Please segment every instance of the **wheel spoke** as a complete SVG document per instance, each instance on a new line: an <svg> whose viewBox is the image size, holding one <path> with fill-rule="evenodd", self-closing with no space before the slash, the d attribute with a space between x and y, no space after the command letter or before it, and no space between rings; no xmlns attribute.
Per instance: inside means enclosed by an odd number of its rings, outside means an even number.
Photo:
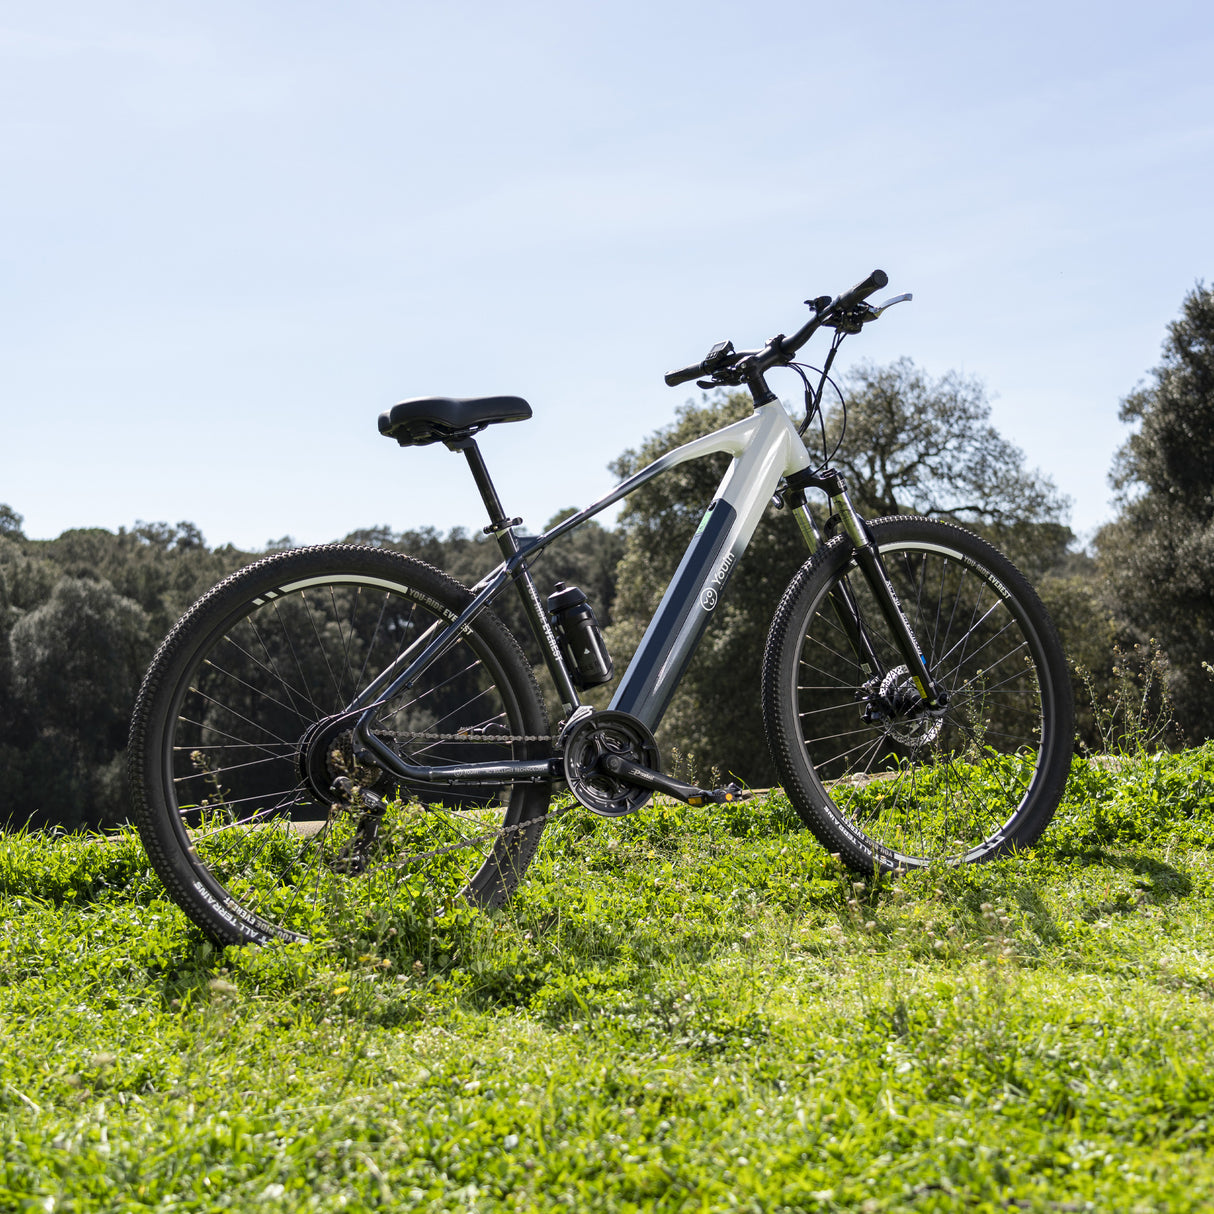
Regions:
<svg viewBox="0 0 1214 1214"><path fill-rule="evenodd" d="M800 577L800 590L778 613L765 665L764 711L779 740L772 745L789 795L824 843L863 871L984 858L1017 839L1035 839L1053 810L1066 772L1066 746L1050 746L1050 736L1070 737L1069 691L1051 626L1014 569L985 543L953 527L924 520L888 520L873 525L891 582L937 683L948 695L943 707L930 711L921 698L867 580L848 564L845 546L827 549ZM881 670L863 671L835 608L846 585Z"/></svg>

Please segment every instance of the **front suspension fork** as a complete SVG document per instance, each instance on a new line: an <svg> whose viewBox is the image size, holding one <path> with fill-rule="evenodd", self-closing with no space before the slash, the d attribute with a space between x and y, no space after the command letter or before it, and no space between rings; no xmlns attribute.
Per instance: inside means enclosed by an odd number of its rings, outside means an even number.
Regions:
<svg viewBox="0 0 1214 1214"><path fill-rule="evenodd" d="M821 540L805 502L803 486L812 485L825 491L842 529L854 545L856 562L869 586L919 694L929 709L942 709L947 701L947 695L933 677L925 656L885 569L880 552L866 524L852 504L842 477L832 469L820 475L800 475L786 499L812 552ZM886 673L868 636L868 631L850 588L845 580L829 593L836 613L863 670L881 679Z"/></svg>

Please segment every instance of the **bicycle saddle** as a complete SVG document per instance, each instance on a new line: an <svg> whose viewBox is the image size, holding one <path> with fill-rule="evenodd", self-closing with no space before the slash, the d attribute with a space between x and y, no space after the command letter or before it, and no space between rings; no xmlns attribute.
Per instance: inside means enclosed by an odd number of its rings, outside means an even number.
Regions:
<svg viewBox="0 0 1214 1214"><path fill-rule="evenodd" d="M532 416L531 406L521 398L513 396L490 396L469 398L424 397L408 399L381 413L378 422L380 433L393 438L402 446L427 444L463 436L493 423L526 420Z"/></svg>

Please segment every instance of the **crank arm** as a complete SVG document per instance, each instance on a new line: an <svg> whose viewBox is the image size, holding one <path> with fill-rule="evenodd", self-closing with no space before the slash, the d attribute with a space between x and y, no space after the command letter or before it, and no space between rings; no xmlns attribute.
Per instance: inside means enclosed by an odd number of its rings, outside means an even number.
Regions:
<svg viewBox="0 0 1214 1214"><path fill-rule="evenodd" d="M747 799L751 794L736 785L729 785L722 789L708 790L678 780L614 754L605 754L600 758L598 766L608 773L640 786L664 793L693 806L699 806L705 803L730 803Z"/></svg>

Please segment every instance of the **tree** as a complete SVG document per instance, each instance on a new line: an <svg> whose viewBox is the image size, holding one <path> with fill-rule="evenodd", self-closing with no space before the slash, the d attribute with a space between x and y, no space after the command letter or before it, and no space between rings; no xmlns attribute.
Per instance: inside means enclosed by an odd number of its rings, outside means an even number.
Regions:
<svg viewBox="0 0 1214 1214"><path fill-rule="evenodd" d="M230 572L257 557L229 546L208 550L199 530L193 523L138 523L131 531L121 527L116 534L101 528L69 529L54 540L27 545L52 562L60 575L108 581L119 594L136 601L149 615L151 632L162 637L193 601Z"/></svg>
<svg viewBox="0 0 1214 1214"><path fill-rule="evenodd" d="M76 778L67 782L76 799L86 789L83 805L78 798L65 825L111 821L125 816L125 797L114 764L124 749L130 713L142 673L152 653L147 615L137 603L118 594L108 582L65 577L56 584L48 601L18 620L10 634L13 688L46 758L52 759L55 781L74 771ZM45 795L40 788L21 788L24 805L8 805L9 813L45 808Z"/></svg>
<svg viewBox="0 0 1214 1214"><path fill-rule="evenodd" d="M1123 399L1120 419L1138 426L1116 454L1109 480L1118 494L1119 516L1097 534L1098 563L1108 582L1125 641L1147 646L1154 639L1168 655L1168 689L1178 725L1191 741L1214 736L1214 682L1201 663L1214 661L1214 290L1199 282L1183 301L1180 317L1169 325L1160 363L1150 374L1150 381Z"/></svg>
<svg viewBox="0 0 1214 1214"><path fill-rule="evenodd" d="M6 504L0 504L0 534L18 539L24 539L22 530L23 516L18 513Z"/></svg>
<svg viewBox="0 0 1214 1214"><path fill-rule="evenodd" d="M883 368L862 363L849 378L846 410L836 403L826 414L828 450L838 443L846 419L845 441L833 462L845 477L854 500L873 514L912 513L974 523L1001 525L1058 521L1066 506L1049 479L1025 469L1023 453L989 424L990 408L984 387L975 379L951 372L933 381L905 357Z"/></svg>
<svg viewBox="0 0 1214 1214"><path fill-rule="evenodd" d="M1072 533L1058 521L1064 504L1048 480L1025 469L1022 454L990 427L986 398L979 384L952 374L932 382L905 359L887 368L862 367L847 383L847 441L835 459L860 510L871 517L893 513L931 513L1013 533L1045 528L1051 553L1064 551ZM713 767L758 786L774 779L763 734L758 696L760 665L768 626L783 589L809 554L792 519L770 521L774 507L762 522L667 713L658 741L694 754L703 779ZM620 518L626 550L619 567L614 626L607 635L618 670L633 653L727 464L727 456L709 456L666 472L631 496ZM749 414L753 406L745 393L713 396L678 409L675 423L658 431L638 449L625 451L610 467L620 477L628 476L673 447ZM828 451L835 445L843 419L837 406L824 419Z"/></svg>

